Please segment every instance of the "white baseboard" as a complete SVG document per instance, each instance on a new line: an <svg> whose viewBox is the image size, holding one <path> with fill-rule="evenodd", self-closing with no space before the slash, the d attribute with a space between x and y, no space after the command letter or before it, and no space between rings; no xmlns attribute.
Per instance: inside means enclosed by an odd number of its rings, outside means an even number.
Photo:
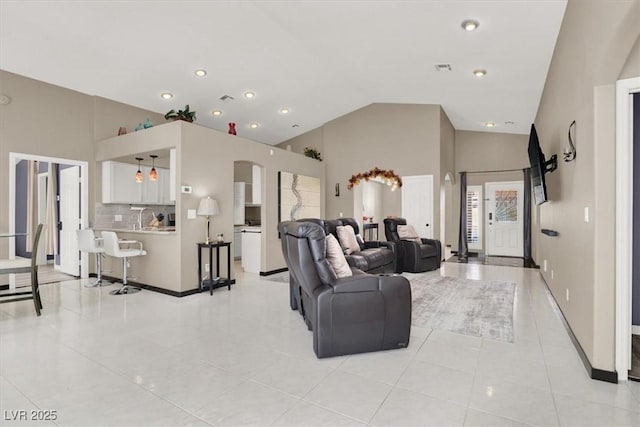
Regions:
<svg viewBox="0 0 640 427"><path fill-rule="evenodd" d="M635 335L640 335L640 325L632 325L632 334Z"/></svg>

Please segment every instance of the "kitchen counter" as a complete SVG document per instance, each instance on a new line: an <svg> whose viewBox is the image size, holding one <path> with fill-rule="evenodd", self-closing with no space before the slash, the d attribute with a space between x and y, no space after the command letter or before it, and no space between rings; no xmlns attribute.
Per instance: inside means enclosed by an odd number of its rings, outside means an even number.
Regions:
<svg viewBox="0 0 640 427"><path fill-rule="evenodd" d="M145 234L166 235L175 235L176 231L175 227L159 227L157 228L147 227L140 230L125 229L109 228L95 228L95 231L112 231L118 233Z"/></svg>
<svg viewBox="0 0 640 427"><path fill-rule="evenodd" d="M103 229L98 231L113 231L117 233L118 239L140 241L148 255L130 258L131 263L129 274L131 280L146 285L167 290L174 293L182 291L180 284L179 235L174 231L133 230L119 229L113 229L107 230ZM109 271L108 276L121 278L123 269L121 259L107 256L103 263L103 271ZM134 245L130 245L131 248L138 248Z"/></svg>

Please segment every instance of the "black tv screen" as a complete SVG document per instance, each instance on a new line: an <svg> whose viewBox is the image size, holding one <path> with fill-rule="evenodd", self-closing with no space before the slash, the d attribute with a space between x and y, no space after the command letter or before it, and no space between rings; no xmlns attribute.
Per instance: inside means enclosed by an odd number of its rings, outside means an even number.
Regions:
<svg viewBox="0 0 640 427"><path fill-rule="evenodd" d="M547 201L547 195L545 179L546 164L545 157L540 146L536 129L534 124L532 123L528 147L528 152L531 170L531 183L534 195L535 203L539 205Z"/></svg>

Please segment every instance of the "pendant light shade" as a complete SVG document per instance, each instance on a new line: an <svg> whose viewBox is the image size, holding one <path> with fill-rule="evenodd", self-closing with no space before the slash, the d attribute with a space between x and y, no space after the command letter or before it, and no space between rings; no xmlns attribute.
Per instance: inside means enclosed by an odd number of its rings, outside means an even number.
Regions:
<svg viewBox="0 0 640 427"><path fill-rule="evenodd" d="M155 155L150 155L150 156L152 159L153 165L152 163L152 168L149 173L149 179L152 181L156 181L157 179L157 171L155 167L155 159L159 156Z"/></svg>
<svg viewBox="0 0 640 427"><path fill-rule="evenodd" d="M135 182L140 183L144 182L143 181L143 175L141 171L140 164L140 162L144 159L139 157L138 157L134 158L138 161L138 169L135 175Z"/></svg>

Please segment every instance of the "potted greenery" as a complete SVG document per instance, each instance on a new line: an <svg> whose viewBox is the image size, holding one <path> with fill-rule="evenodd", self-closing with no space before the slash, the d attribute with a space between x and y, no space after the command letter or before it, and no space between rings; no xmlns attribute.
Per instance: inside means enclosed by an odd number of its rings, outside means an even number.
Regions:
<svg viewBox="0 0 640 427"><path fill-rule="evenodd" d="M190 111L188 103L183 110L179 110L176 112L173 108L168 112L164 116L166 120L181 120L189 122L193 122L196 118L196 111Z"/></svg>
<svg viewBox="0 0 640 427"><path fill-rule="evenodd" d="M305 147L304 151L304 155L311 158L321 161L322 161L321 155L319 151L314 148L309 147Z"/></svg>

